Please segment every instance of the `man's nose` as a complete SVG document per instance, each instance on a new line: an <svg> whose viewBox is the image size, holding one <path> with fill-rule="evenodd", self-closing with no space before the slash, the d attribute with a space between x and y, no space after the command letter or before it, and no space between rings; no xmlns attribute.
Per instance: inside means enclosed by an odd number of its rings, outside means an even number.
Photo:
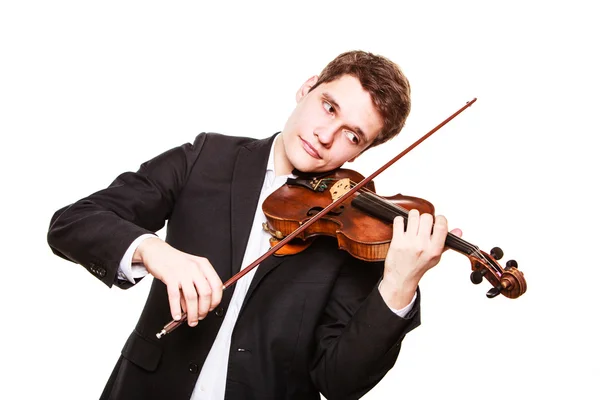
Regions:
<svg viewBox="0 0 600 400"><path fill-rule="evenodd" d="M322 146L328 149L332 144L334 140L338 128L334 126L328 126L326 127L321 127L314 130L314 134L317 138Z"/></svg>

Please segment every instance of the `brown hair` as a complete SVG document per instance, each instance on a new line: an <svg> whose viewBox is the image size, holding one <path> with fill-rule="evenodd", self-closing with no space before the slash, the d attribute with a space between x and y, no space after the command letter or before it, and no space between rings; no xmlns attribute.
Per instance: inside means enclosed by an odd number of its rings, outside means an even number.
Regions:
<svg viewBox="0 0 600 400"><path fill-rule="evenodd" d="M370 147L378 145L387 141L397 135L403 127L410 111L411 106L410 93L410 86L408 80L397 65L385 57L362 51L349 51L339 55L324 68L312 89L323 83L331 82L347 74L357 78L365 90L369 92L376 109L380 114L383 120L383 128Z"/></svg>

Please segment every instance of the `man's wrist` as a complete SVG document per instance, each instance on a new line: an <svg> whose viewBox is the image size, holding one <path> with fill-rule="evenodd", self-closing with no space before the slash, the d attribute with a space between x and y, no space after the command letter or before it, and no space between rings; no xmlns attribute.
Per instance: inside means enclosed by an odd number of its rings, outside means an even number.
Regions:
<svg viewBox="0 0 600 400"><path fill-rule="evenodd" d="M382 297L386 304L392 309L400 310L410 304L414 297L418 286L418 282L406 281L397 281L390 279L388 279L384 276L379 286L379 290Z"/></svg>
<svg viewBox="0 0 600 400"><path fill-rule="evenodd" d="M120 261L117 273L118 279L129 282L134 285L136 282L135 278L141 278L147 274L146 270L139 260L137 262L134 258L134 254L142 242L150 238L157 237L152 234L143 234L137 238L132 242Z"/></svg>
<svg viewBox="0 0 600 400"><path fill-rule="evenodd" d="M140 263L144 264L145 257L147 254L148 248L156 244L157 241L162 242L160 238L154 236L150 237L144 239L137 247L133 255L132 263Z"/></svg>

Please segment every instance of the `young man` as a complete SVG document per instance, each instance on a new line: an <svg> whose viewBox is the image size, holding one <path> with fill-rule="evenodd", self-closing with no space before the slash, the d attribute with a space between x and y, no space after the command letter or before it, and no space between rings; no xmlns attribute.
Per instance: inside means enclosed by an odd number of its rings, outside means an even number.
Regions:
<svg viewBox="0 0 600 400"><path fill-rule="evenodd" d="M340 54L320 74L306 81L297 92L297 105L280 133L263 140L201 133L193 142L166 152L143 164L137 173L122 173L111 186L56 212L51 223L48 240L55 254L84 266L107 285L128 288L149 272L154 278L148 300L136 327L127 342L101 397L107 399L319 399L319 392L330 399L357 399L370 390L395 363L403 337L419 324L419 295L417 286L424 273L439 262L447 232L447 221L439 215L433 227L433 216L411 211L406 226L400 217L394 222L394 235L384 263L367 263L352 258L329 238L319 238L306 250L294 256L270 257L225 292L221 284L268 250L268 234L260 228L265 218L260 207L265 198L296 172L328 172L359 156L366 149L384 142L401 131L410 109L409 83L396 65L383 57L358 51ZM171 318L178 319L187 311L187 323L158 341L155 335ZM169 221L165 242L152 234L163 227Z"/></svg>

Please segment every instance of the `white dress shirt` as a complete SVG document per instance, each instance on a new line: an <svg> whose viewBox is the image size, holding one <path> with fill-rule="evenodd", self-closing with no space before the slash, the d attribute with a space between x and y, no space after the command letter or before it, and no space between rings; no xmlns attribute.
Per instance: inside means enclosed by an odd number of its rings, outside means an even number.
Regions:
<svg viewBox="0 0 600 400"><path fill-rule="evenodd" d="M232 334L238 315L251 282L256 271L256 267L236 283L233 295L222 324L201 371L190 400L224 400L228 360ZM271 148L264 181L246 249L240 270L249 265L269 250L269 234L262 229L262 224L266 219L261 206L265 198L285 183L287 179L294 175L275 176L274 165L274 140ZM139 244L146 238L155 236L149 234L140 236L131 245L121 260L118 275L119 279L128 280L134 284L134 278L140 278L148 273L142 264L132 264L132 257ZM416 293L410 304L400 310L391 310L401 317L406 316L411 309L416 299Z"/></svg>

